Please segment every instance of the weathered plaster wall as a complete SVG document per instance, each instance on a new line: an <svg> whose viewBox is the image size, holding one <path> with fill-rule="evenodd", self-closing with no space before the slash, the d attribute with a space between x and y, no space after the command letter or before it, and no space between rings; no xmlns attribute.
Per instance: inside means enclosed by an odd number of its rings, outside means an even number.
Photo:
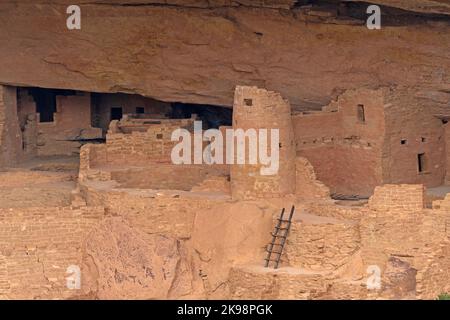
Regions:
<svg viewBox="0 0 450 320"><path fill-rule="evenodd" d="M385 144L383 150L383 182L388 183L421 183L429 187L437 186L443 184L445 179L447 162L450 161L446 154L446 138L442 121L434 115L446 114L448 108L442 108L437 104L415 97L411 89L394 90L386 98L385 104L386 124ZM418 162L418 154L424 153L424 166L423 171L419 173Z"/></svg>
<svg viewBox="0 0 450 320"><path fill-rule="evenodd" d="M347 194L370 195L374 187L382 183L382 151L384 139L384 90L357 89L347 91L341 95L321 112L317 112L294 115L293 119L296 142L297 154L308 159L315 169L318 179L330 188L332 192ZM358 118L358 105L364 106L364 121Z"/></svg>

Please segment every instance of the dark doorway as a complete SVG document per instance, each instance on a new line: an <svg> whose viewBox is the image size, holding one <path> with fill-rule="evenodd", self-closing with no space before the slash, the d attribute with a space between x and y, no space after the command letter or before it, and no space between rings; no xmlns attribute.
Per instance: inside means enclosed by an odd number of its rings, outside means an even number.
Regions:
<svg viewBox="0 0 450 320"><path fill-rule="evenodd" d="M213 128L218 128L221 126L232 126L232 107L217 106L213 105L193 104L188 104L176 102L172 104L172 111L171 118L178 119L186 118L190 118L193 114L197 114L200 120L204 121L204 129Z"/></svg>
<svg viewBox="0 0 450 320"><path fill-rule="evenodd" d="M76 91L71 90L51 89L39 88L29 88L29 92L33 97L36 104L36 111L40 116L39 122L54 122L54 113L56 113L56 96L64 96L75 95Z"/></svg>
<svg viewBox="0 0 450 320"><path fill-rule="evenodd" d="M121 107L112 107L111 110L111 120L121 120L122 118L123 112Z"/></svg>

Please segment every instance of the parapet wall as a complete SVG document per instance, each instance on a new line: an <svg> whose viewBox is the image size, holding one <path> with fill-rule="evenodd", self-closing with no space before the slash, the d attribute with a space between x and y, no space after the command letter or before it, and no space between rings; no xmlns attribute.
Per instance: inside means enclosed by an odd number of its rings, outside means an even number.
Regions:
<svg viewBox="0 0 450 320"><path fill-rule="evenodd" d="M413 212L422 211L424 208L424 200L425 194L423 185L415 185L405 184L399 185L388 184L376 187L373 195L369 200L369 209L380 212L386 212L390 213L394 211L400 211L400 214L404 214L408 212Z"/></svg>
<svg viewBox="0 0 450 320"><path fill-rule="evenodd" d="M106 159L108 163L119 164L145 164L149 162L154 162L171 163L171 153L173 148L179 141L171 141L172 133L177 129L183 128L192 132L195 119L195 117L188 119L147 119L148 124L137 124L122 122L112 121L108 132L106 136L106 150L107 154Z"/></svg>

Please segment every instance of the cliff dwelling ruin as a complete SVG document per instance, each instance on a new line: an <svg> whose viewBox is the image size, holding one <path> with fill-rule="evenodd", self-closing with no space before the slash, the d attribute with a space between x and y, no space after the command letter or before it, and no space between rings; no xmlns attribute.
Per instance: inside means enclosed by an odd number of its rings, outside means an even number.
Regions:
<svg viewBox="0 0 450 320"><path fill-rule="evenodd" d="M38 2L0 2L0 268L0 299L434 299L450 291L450 16L450 5L443 1L371 1L383 11L381 30L367 29L366 1L194 1L188 6L177 0L170 5L151 0L142 5L79 1L82 17L80 30L67 30L67 0ZM175 163L172 155L181 141L173 132L183 132L189 159L227 159L228 155L243 162L199 161ZM258 142L257 161L251 161L252 138ZM215 134L225 137L228 129L235 133L231 140L204 137ZM276 160L276 171L266 175L262 169Z"/></svg>

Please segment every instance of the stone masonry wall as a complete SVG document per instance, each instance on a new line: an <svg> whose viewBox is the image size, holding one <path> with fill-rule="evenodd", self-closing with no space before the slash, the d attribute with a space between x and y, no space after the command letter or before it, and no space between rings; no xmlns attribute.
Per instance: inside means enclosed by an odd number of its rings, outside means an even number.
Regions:
<svg viewBox="0 0 450 320"><path fill-rule="evenodd" d="M295 193L295 175L291 174L295 171L295 156L294 135L291 117L291 108L289 102L282 98L280 94L255 87L236 86L233 108L233 130L241 129L245 131L251 129L256 130L258 135L260 129L267 129L267 133L270 137L271 129L279 130L279 145L277 146L279 151L279 162L278 171L269 175L263 175L260 170L262 166L258 159L256 164L237 164L231 166L231 188L233 198L238 199L272 198ZM273 143L268 138L266 147L268 156ZM246 161L248 161L248 145L246 146ZM258 147L258 152L260 155L261 151ZM247 144L250 139L246 139Z"/></svg>
<svg viewBox="0 0 450 320"><path fill-rule="evenodd" d="M316 175L314 169L310 163L306 158L302 157L296 157L296 196L305 199L330 199L330 192L329 188L320 181L316 179Z"/></svg>
<svg viewBox="0 0 450 320"><path fill-rule="evenodd" d="M146 126L146 130L134 131L127 133L123 133L119 126L121 125L116 121L111 121L110 128L106 136L107 154L107 162L115 164L125 163L130 164L145 164L151 162L156 162L171 163L171 153L173 148L179 141L171 141L172 132L177 129L181 128L185 128L192 131L195 118L189 119L160 119L153 121L156 123Z"/></svg>
<svg viewBox="0 0 450 320"><path fill-rule="evenodd" d="M171 109L170 103L160 101L138 95L132 95L120 93L115 93L111 94L93 94L94 110L93 114L95 126L101 128L105 132L107 131L111 118L111 108L122 108L123 115L128 114L135 114L137 110L136 108L143 108L144 113L149 114L159 114L163 115L169 113Z"/></svg>
<svg viewBox="0 0 450 320"><path fill-rule="evenodd" d="M365 195L371 195L374 187L382 183L382 152L384 133L384 90L357 89L347 91L320 112L310 112L293 116L297 154L306 158L311 162L319 179L335 193ZM358 110L361 106L364 116L358 115Z"/></svg>
<svg viewBox="0 0 450 320"><path fill-rule="evenodd" d="M423 210L424 206L424 189L423 185L408 185L410 184L396 185L390 184L376 187L374 194L369 200L369 209L380 212L389 212L397 211L405 213L408 212L418 212Z"/></svg>
<svg viewBox="0 0 450 320"><path fill-rule="evenodd" d="M36 104L32 97L27 90L19 89L19 97L18 110L24 145L24 152L29 157L38 156L67 155L78 154L81 144L79 140L86 139L95 139L102 138L102 133L101 129L92 127L91 118L91 97L90 93L84 93L75 95L63 96L56 96L56 111L54 114L53 122L39 122L39 115L36 111Z"/></svg>
<svg viewBox="0 0 450 320"><path fill-rule="evenodd" d="M418 98L415 90L398 89L392 91L387 95L385 111L386 115L386 133L383 154L383 183L412 183L423 184L428 187L438 186L444 183L445 178L447 157L446 152L446 138L442 121L434 115L449 112L442 110L434 103L430 103ZM418 166L418 154L423 154L423 167L420 173Z"/></svg>
<svg viewBox="0 0 450 320"><path fill-rule="evenodd" d="M182 190L189 191L195 186L210 176L225 176L227 173L227 167L204 165L184 165L162 164L156 164L143 168L111 171L111 179L119 183L121 188L128 188L151 189L157 190L162 189Z"/></svg>
<svg viewBox="0 0 450 320"><path fill-rule="evenodd" d="M285 257L289 266L314 270L334 270L346 264L354 253L360 248L360 237L358 224L342 220L339 221L319 223L304 223L300 221L293 221L285 249Z"/></svg>
<svg viewBox="0 0 450 320"><path fill-rule="evenodd" d="M288 270L278 271L261 267L247 268L231 268L229 277L230 299L250 299L255 300L278 299L311 299L325 293L327 289L327 283L321 273L318 273L299 270L290 272Z"/></svg>
<svg viewBox="0 0 450 320"><path fill-rule="evenodd" d="M417 289L418 298L423 299L436 299L441 294L450 293L450 284L448 279L450 278L450 243L447 241L438 248L431 258L428 264L424 269L419 271L416 277L417 279Z"/></svg>
<svg viewBox="0 0 450 320"><path fill-rule="evenodd" d="M69 207L45 207L40 208L26 208L0 209L0 298L15 299L62 299L69 298L77 294L77 290L71 290L66 287L67 268L71 265L77 265L81 267L82 258L81 253L82 241L92 226L100 220L104 213L103 208L92 207L79 209L73 209Z"/></svg>
<svg viewBox="0 0 450 320"><path fill-rule="evenodd" d="M87 144L81 148L80 157L80 165L79 176L80 182L90 180L108 181L113 180L118 183L118 187L123 188L131 188L161 190L183 190L188 191L209 177L221 177L228 180L229 174L229 167L226 165L210 165L206 164L196 165L179 165L163 163L143 163L143 166L138 168L123 168L118 166L108 167L107 154L107 146L104 144Z"/></svg>
<svg viewBox="0 0 450 320"><path fill-rule="evenodd" d="M438 271L449 263L443 258L441 247L448 242L449 234L448 227L450 223L449 199L440 200L438 205L434 205L435 209L424 209L424 190L423 185L385 185L376 188L373 196L369 201L369 211L361 217L361 238L362 258L365 266L376 265L384 272L394 260L397 265L406 265L411 272L418 272L414 280L417 297L429 298L438 291L446 289L446 281L437 281L446 275ZM387 297L392 297L393 291L382 292ZM391 291L395 289L399 285L391 285ZM382 273L382 277L390 277L389 273L385 275Z"/></svg>

